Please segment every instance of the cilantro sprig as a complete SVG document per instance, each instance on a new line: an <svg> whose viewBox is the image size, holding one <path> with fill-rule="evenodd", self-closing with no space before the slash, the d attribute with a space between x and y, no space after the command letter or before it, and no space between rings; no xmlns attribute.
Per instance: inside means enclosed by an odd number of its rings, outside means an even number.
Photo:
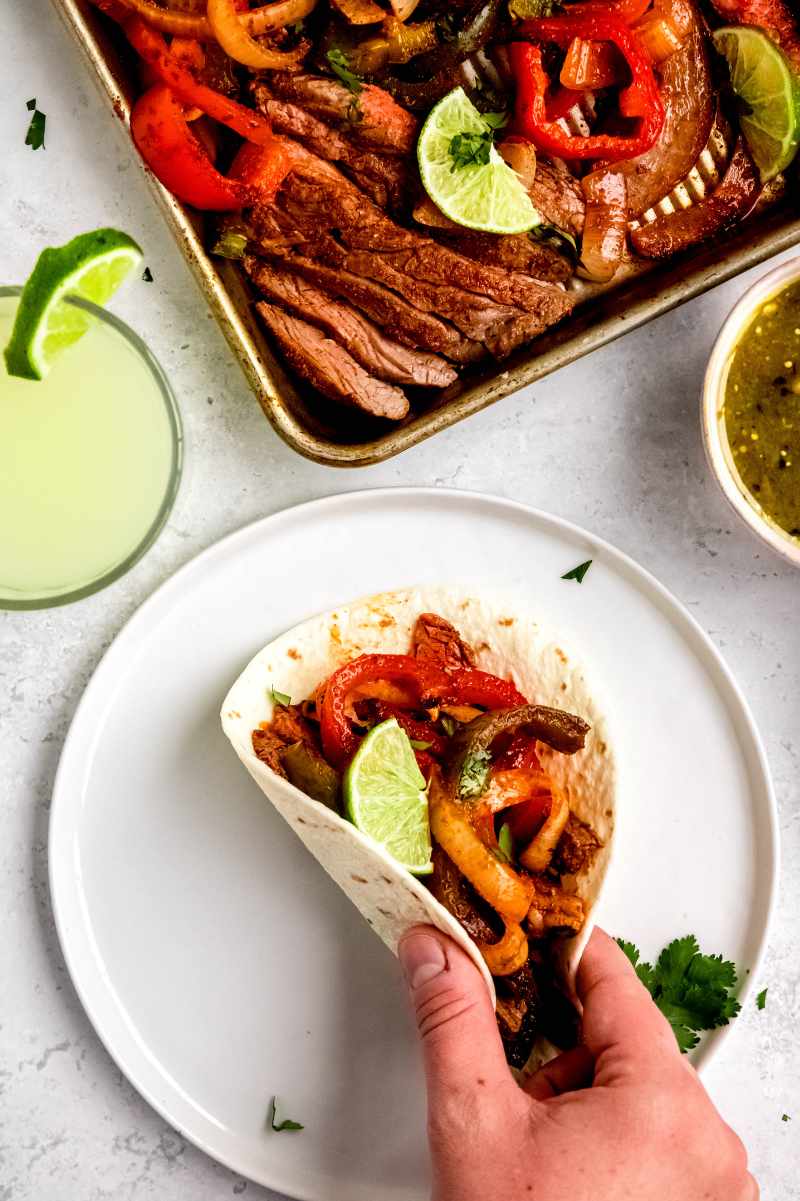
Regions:
<svg viewBox="0 0 800 1201"><path fill-rule="evenodd" d="M271 699L276 706L285 707L291 706L291 696L278 690L273 686L271 689Z"/></svg>
<svg viewBox="0 0 800 1201"><path fill-rule="evenodd" d="M277 1132L290 1131L299 1131L304 1129L303 1125L291 1119L287 1119L277 1122L278 1096L273 1096L271 1102L270 1124L273 1131Z"/></svg>
<svg viewBox="0 0 800 1201"><path fill-rule="evenodd" d="M484 792L490 772L491 754L486 750L478 750L467 755L464 761L459 778L458 789L459 796L463 798L478 797Z"/></svg>
<svg viewBox="0 0 800 1201"><path fill-rule="evenodd" d="M669 1020L681 1051L685 1053L695 1047L699 1041L699 1032L727 1025L740 1011L739 1003L732 994L737 984L736 966L720 956L702 954L694 934L670 942L661 953L655 966L641 960L638 948L632 943L622 939L616 940L633 965L639 978L648 990L659 1009Z"/></svg>
<svg viewBox="0 0 800 1201"><path fill-rule="evenodd" d="M581 584L593 561L590 559L570 570L560 577L564 580L574 580Z"/></svg>
<svg viewBox="0 0 800 1201"><path fill-rule="evenodd" d="M36 99L32 98L27 102L26 107L32 114L26 135L25 144L35 150L45 147L46 114L38 109Z"/></svg>
<svg viewBox="0 0 800 1201"><path fill-rule="evenodd" d="M473 165L483 165L488 164L495 131L503 127L508 122L508 114L504 112L490 112L480 114L486 128L482 131L470 131L456 134L451 139L448 146L448 153L452 161L450 172Z"/></svg>
<svg viewBox="0 0 800 1201"><path fill-rule="evenodd" d="M328 50L326 56L329 65L332 71L355 97L363 90L364 85L361 79L351 70L349 59L340 48L335 47Z"/></svg>

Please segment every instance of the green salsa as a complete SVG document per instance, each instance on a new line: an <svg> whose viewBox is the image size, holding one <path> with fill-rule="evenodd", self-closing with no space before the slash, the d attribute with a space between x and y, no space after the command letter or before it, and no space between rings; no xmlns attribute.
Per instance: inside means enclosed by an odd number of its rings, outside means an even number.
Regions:
<svg viewBox="0 0 800 1201"><path fill-rule="evenodd" d="M766 514L778 525L794 537L800 538L800 283L793 283L762 305L741 337L732 356L725 388L724 414L727 437L735 465L743 484Z"/></svg>

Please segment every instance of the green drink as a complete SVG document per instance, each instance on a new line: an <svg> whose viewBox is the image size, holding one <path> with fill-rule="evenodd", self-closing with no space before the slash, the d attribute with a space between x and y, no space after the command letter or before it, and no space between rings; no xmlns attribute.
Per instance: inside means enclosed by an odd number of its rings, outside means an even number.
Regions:
<svg viewBox="0 0 800 1201"><path fill-rule="evenodd" d="M155 539L166 520L177 490L181 463L181 421L164 374L137 336L114 316L83 301L66 301L94 314L90 327L54 364L45 379L34 381L10 376L0 357L0 608L37 608L76 600L108 584L133 565ZM0 289L0 347L8 341L18 305L19 289Z"/></svg>

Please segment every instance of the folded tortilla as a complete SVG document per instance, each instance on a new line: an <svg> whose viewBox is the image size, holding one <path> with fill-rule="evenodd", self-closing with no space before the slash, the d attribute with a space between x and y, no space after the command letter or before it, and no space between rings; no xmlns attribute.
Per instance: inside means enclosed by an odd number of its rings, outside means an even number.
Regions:
<svg viewBox="0 0 800 1201"><path fill-rule="evenodd" d="M261 790L394 954L400 939L414 924L433 924L459 944L478 966L495 1001L493 981L473 940L421 882L396 863L386 851L342 817L300 791L255 757L251 732L273 715L272 690L289 695L295 703L307 698L335 670L364 653L410 653L413 628L420 613L433 612L450 621L474 651L478 668L510 680L531 702L565 710L582 717L591 727L583 750L568 756L540 744L542 766L566 793L573 814L591 826L603 845L588 872L567 883L586 901L587 918L579 935L557 940L558 972L571 992L578 961L591 932L593 913L610 860L615 814L615 769L606 723L591 694L582 668L541 624L497 600L480 598L459 588L429 586L374 595L307 621L274 640L255 656L229 691L221 711L222 726L238 755Z"/></svg>

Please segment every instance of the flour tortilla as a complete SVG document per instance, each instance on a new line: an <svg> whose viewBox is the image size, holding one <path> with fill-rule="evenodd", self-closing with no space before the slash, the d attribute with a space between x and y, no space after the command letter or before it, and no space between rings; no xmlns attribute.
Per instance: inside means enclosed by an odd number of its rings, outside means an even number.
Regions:
<svg viewBox="0 0 800 1201"><path fill-rule="evenodd" d="M571 992L575 970L593 925L592 915L610 859L615 809L614 763L605 721L590 692L583 671L560 642L533 620L497 600L479 598L459 588L433 586L378 594L302 623L269 644L255 656L230 690L221 711L222 726L243 764L272 804L395 955L400 937L418 923L432 924L450 936L476 963L495 1002L493 981L476 946L459 924L420 881L397 864L385 850L345 820L277 775L253 753L251 732L273 715L272 689L290 696L294 703L307 698L334 670L364 653L409 653L414 625L420 613L433 612L450 621L475 652L478 668L512 680L529 701L562 709L582 717L592 726L584 749L569 757L541 746L542 764L567 795L573 813L592 827L603 844L590 871L571 883L587 904L587 921L578 936L558 941L559 971Z"/></svg>

